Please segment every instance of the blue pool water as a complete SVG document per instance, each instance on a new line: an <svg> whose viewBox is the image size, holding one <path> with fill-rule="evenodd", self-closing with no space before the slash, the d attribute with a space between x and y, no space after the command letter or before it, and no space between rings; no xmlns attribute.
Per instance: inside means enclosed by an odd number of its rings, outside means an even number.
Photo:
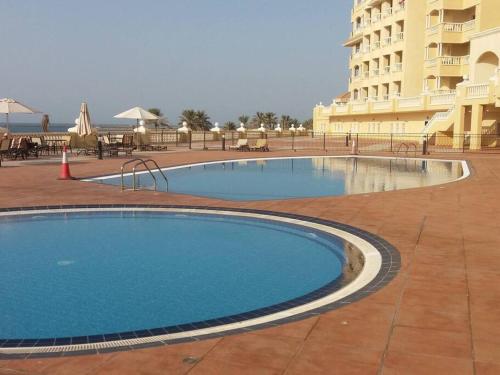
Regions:
<svg viewBox="0 0 500 375"><path fill-rule="evenodd" d="M0 339L16 339L81 336L165 327L233 315L277 304L302 296L336 280L341 283L345 260L343 240L301 227L247 218L196 214L107 212L96 213L47 214L36 216L15 216L0 218L1 257L0 268Z"/></svg>
<svg viewBox="0 0 500 375"><path fill-rule="evenodd" d="M263 200L331 196L376 192L428 186L450 182L462 177L463 173L461 162L454 162L431 160L364 158L313 157L307 158L274 159L250 161L222 162L182 168L165 170L169 180L169 191L179 193L232 200ZM153 180L149 174L140 174L137 178L138 185L145 188L154 188ZM122 181L119 177L92 180L100 183L120 185ZM157 172L158 190L166 191L166 186ZM124 181L127 186L132 187L132 176L127 176Z"/></svg>

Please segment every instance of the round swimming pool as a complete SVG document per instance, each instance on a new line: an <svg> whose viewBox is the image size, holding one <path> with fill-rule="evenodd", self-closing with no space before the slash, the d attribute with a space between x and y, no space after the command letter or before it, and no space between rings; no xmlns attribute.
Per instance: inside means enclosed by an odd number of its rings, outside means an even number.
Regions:
<svg viewBox="0 0 500 375"><path fill-rule="evenodd" d="M218 327L237 323L250 326L293 316L345 298L374 280L382 269L383 255L369 240L353 235L350 230L292 217L277 216L262 213L172 208L109 208L67 208L60 210L39 210L0 213L0 229L1 247L0 280L2 299L0 307L0 348L10 348L69 345L98 343L182 333Z"/></svg>

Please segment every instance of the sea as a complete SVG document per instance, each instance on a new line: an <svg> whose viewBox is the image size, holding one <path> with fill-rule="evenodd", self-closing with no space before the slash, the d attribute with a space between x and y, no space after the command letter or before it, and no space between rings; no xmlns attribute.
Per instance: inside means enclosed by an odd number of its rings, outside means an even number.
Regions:
<svg viewBox="0 0 500 375"><path fill-rule="evenodd" d="M14 123L9 123L9 129L11 133L37 133L42 132L42 128L40 123L24 123L16 122ZM74 124L64 123L50 123L49 126L49 132L67 132L68 129L75 126ZM127 128L132 129L132 126L119 125L115 124L105 124L101 125L92 125L95 127L105 129L110 129L116 128L122 129ZM5 122L0 122L0 127L6 128Z"/></svg>

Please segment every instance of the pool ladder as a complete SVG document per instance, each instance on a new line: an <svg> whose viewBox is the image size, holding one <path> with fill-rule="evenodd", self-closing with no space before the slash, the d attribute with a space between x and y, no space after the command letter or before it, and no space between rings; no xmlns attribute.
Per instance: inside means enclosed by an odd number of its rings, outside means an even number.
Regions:
<svg viewBox="0 0 500 375"><path fill-rule="evenodd" d="M412 143L401 143L398 148L396 152L395 151L396 156L401 152L404 147L405 156L409 156L407 155L412 151L412 147L414 152L414 157L418 156L417 155L417 148L416 144Z"/></svg>
<svg viewBox="0 0 500 375"><path fill-rule="evenodd" d="M155 168L152 170L158 171L163 178L166 184L166 191L169 192L169 186L168 179L159 166L155 160L151 159L147 159L145 160L140 158L136 158L126 162L122 164L121 169L121 191L125 190L124 175L125 167L130 164L135 163L132 170L133 182L133 191L137 191L136 176L136 170L138 166L144 166L149 173L153 179L154 183L154 190L157 191L157 179L150 167L149 169L148 163L153 163Z"/></svg>

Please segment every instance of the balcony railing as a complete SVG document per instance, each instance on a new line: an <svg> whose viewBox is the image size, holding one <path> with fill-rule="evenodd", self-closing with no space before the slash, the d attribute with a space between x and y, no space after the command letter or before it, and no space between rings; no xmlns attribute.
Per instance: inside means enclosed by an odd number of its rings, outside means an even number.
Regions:
<svg viewBox="0 0 500 375"><path fill-rule="evenodd" d="M382 15L381 13L377 13L377 14L372 15L371 20L371 24L374 24L381 21Z"/></svg>
<svg viewBox="0 0 500 375"><path fill-rule="evenodd" d="M467 87L467 93L466 91L467 98L476 98L487 97L489 93L489 84L474 84L476 85L471 85Z"/></svg>
<svg viewBox="0 0 500 375"><path fill-rule="evenodd" d="M396 33L394 38L395 40L395 42L403 41L404 39L404 32L398 32L400 33Z"/></svg>
<svg viewBox="0 0 500 375"><path fill-rule="evenodd" d="M398 102L398 106L402 108L417 107L421 106L422 104L422 97L420 96L415 96L417 97L412 97L400 98Z"/></svg>
<svg viewBox="0 0 500 375"><path fill-rule="evenodd" d="M426 67L431 68L436 66L440 63L442 65L451 66L455 66L468 65L469 63L469 57L468 55L466 56L442 56L431 59L426 60L425 65Z"/></svg>
<svg viewBox="0 0 500 375"><path fill-rule="evenodd" d="M382 11L382 17L385 18L386 18L392 15L392 8L390 7L386 8Z"/></svg>
<svg viewBox="0 0 500 375"><path fill-rule="evenodd" d="M455 23L445 22L439 23L435 25L429 26L427 29L427 34L430 35L434 34L438 32L441 26L444 32L458 33L468 31L475 29L476 22L475 20L471 20L464 23Z"/></svg>
<svg viewBox="0 0 500 375"><path fill-rule="evenodd" d="M398 72L402 72L402 63L395 63L394 66L393 72L397 73Z"/></svg>
<svg viewBox="0 0 500 375"><path fill-rule="evenodd" d="M371 50L372 48L372 51L379 49L381 44L380 41L375 41L372 45Z"/></svg>

